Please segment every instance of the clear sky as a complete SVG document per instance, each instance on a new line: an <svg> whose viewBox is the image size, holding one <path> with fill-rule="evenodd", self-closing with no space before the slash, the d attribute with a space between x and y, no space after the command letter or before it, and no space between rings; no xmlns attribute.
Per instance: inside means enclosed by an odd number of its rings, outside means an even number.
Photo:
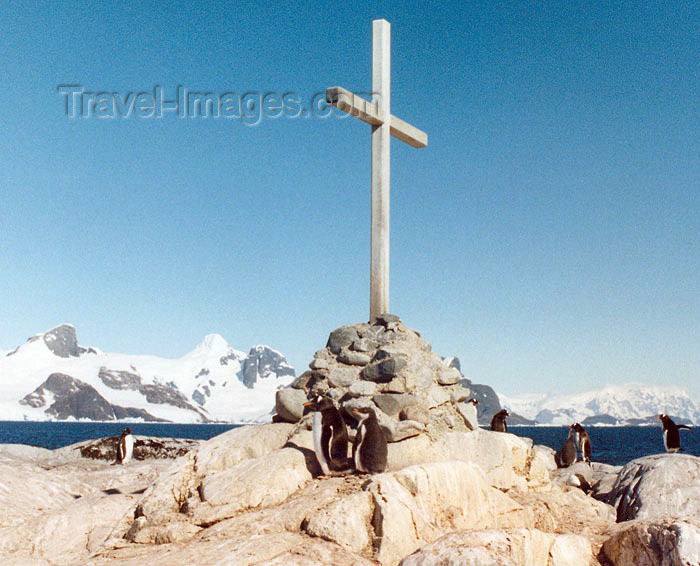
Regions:
<svg viewBox="0 0 700 566"><path fill-rule="evenodd" d="M107 351L180 357L209 333L220 333L238 350L262 342L284 353L300 374L336 326L367 321L369 304L370 133L367 125L353 118L284 115L253 120L235 116L181 117L173 110L150 116L147 102L127 116L104 117L116 104L160 87L165 101L175 101L179 86L190 92L245 95L291 94L308 110L315 95L336 84L360 93L371 91L371 21L383 17L392 24L392 112L429 134L429 147L420 150L392 141L390 310L423 335L442 356L459 355L465 375L505 393L585 390L620 381L679 385L700 398L700 11L695 2L534 2L528 3L464 2L18 2L5 0L0 7L0 329L0 349L12 349L30 336L67 321L77 327L80 343ZM87 102L67 115L73 95L58 92L61 85L104 94L99 109Z"/></svg>

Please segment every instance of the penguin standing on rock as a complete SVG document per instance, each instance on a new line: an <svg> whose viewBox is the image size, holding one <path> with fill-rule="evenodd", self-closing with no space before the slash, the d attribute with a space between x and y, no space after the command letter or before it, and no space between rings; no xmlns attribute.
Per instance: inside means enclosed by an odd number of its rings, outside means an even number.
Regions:
<svg viewBox="0 0 700 566"><path fill-rule="evenodd" d="M691 427L682 424L676 425L672 419L665 414L659 414L657 418L661 419L665 450L669 453L675 453L683 450L680 445L680 440L679 429L685 429L690 430Z"/></svg>
<svg viewBox="0 0 700 566"><path fill-rule="evenodd" d="M503 409L495 414L492 419L490 425L492 431L501 432L507 432L506 417L510 416L509 412L505 409Z"/></svg>
<svg viewBox="0 0 700 566"><path fill-rule="evenodd" d="M575 463L577 459L577 451L575 437L576 432L575 425L569 425L569 431L568 436L560 452L560 461L561 467L568 467Z"/></svg>
<svg viewBox="0 0 700 566"><path fill-rule="evenodd" d="M358 427L353 446L353 460L357 471L367 473L381 473L386 470L388 449L385 434L378 421L375 411L369 407L360 407L352 410L353 414L359 417Z"/></svg>
<svg viewBox="0 0 700 566"><path fill-rule="evenodd" d="M332 473L349 469L347 454L348 436L346 425L339 411L330 398L319 395L314 399L304 404L305 407L310 407L314 412L312 426L312 431L314 442L314 450L318 461L321 467L323 475L327 476Z"/></svg>
<svg viewBox="0 0 700 566"><path fill-rule="evenodd" d="M133 455L134 439L130 428L126 428L123 432L118 442L117 453L117 459L116 463L127 466Z"/></svg>
<svg viewBox="0 0 700 566"><path fill-rule="evenodd" d="M582 425L578 422L573 425L576 435L576 444L581 455L582 460L590 465L591 465L591 458L592 452L590 438Z"/></svg>

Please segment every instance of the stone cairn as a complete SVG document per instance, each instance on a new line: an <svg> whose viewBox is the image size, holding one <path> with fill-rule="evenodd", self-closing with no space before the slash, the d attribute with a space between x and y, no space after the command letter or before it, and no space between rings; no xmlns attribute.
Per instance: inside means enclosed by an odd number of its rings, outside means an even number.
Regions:
<svg viewBox="0 0 700 566"><path fill-rule="evenodd" d="M405 326L396 315L387 314L377 317L376 322L344 326L331 332L326 347L316 352L308 370L302 374L287 388L279 390L276 395L276 422L289 422L310 425L310 419L304 416L304 402L318 394L327 395L337 403L346 422L354 427L355 420L351 412L354 408L369 406L373 407L390 443L395 442L424 433L435 440L450 431L466 431L478 428L474 405L463 403L470 397L470 389L460 384L462 376L459 370L446 364L443 360L417 332Z"/></svg>

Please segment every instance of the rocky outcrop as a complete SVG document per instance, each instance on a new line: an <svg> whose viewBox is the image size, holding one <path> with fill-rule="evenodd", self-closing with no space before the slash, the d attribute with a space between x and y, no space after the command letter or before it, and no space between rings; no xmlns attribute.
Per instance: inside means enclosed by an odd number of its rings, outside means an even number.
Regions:
<svg viewBox="0 0 700 566"><path fill-rule="evenodd" d="M248 388L253 388L259 379L268 379L272 377L295 376L294 370L288 363L283 355L265 346L256 346L251 348L247 357L243 360L239 376L240 381Z"/></svg>
<svg viewBox="0 0 700 566"><path fill-rule="evenodd" d="M179 461L146 492L136 508L118 524L97 563L135 564L146 558L142 545L149 545L148 562L153 565L192 560L194 548L201 563L224 552L229 563L252 564L269 556L271 551L297 564L318 564L314 551L333 556L337 564L398 564L404 557L452 532L529 528L533 525L542 532L535 555L568 556L572 548L591 556L592 543L577 541L584 524L594 536L612 524L613 509L582 494L578 489L552 487L548 480L548 470L554 467L551 452L533 448L528 442L508 434L452 432L445 445L431 454L435 461L393 468L385 474L314 479L320 470L313 454L311 432L298 425L280 423L235 429L205 443ZM450 449L454 454L460 437L476 437L475 443L463 445L473 461L438 460ZM563 534L574 536L574 542L556 537ZM500 455L486 464L490 451ZM248 541L256 536L259 544L252 548ZM569 514L552 510L571 507ZM135 545L124 547L124 537ZM404 442L391 443L394 450Z"/></svg>
<svg viewBox="0 0 700 566"><path fill-rule="evenodd" d="M77 357L85 353L94 353L94 350L84 348L78 345L75 327L63 324L47 332L43 335L43 340L48 349L55 355L62 358Z"/></svg>
<svg viewBox="0 0 700 566"><path fill-rule="evenodd" d="M195 446L175 460L135 460L128 466L110 466L107 461L84 459L78 446L52 452L28 447L1 447L0 457L5 515L0 518L0 560L23 564L168 565L175 563L286 564L390 565L473 564L573 566L601 563L614 566L654 564L685 565L698 562L698 518L655 517L616 524L615 508L564 484L563 470L556 470L552 451L508 434L452 431L431 444L418 445L415 438L389 444L394 453L390 470L382 474L319 478L311 434L301 422L239 427ZM614 473L613 468L589 469L593 483ZM406 452L416 452L423 463L411 463ZM636 476L639 484L653 469ZM105 450L108 440L91 446ZM30 549L23 543L28 539L36 542Z"/></svg>
<svg viewBox="0 0 700 566"><path fill-rule="evenodd" d="M560 534L547 533L534 529L524 529L515 529L466 531L450 534L423 548L400 562L400 566L442 566L446 565L475 566L589 566L593 558L590 542L584 537L573 534Z"/></svg>
<svg viewBox="0 0 700 566"><path fill-rule="evenodd" d="M193 411L201 415L204 422L209 420L203 412L191 404L183 394L179 391L174 383L162 384L158 382L153 384L145 384L139 387L139 391L146 399L147 403L169 405Z"/></svg>
<svg viewBox="0 0 700 566"><path fill-rule="evenodd" d="M78 450L68 447L59 451L48 451L25 446L24 450L0 450L0 475L3 479L0 496L3 512L0 516L0 561L4 564L30 564L56 565L85 563L87 556L100 550L117 522L138 500L143 492L170 464L164 460L150 460L146 462L133 462L128 466L112 466L104 462L82 459Z"/></svg>
<svg viewBox="0 0 700 566"><path fill-rule="evenodd" d="M601 555L616 566L692 566L700 564L700 521L697 517L682 519L663 517L646 520L634 520L623 523L609 530L611 535L602 547Z"/></svg>
<svg viewBox="0 0 700 566"><path fill-rule="evenodd" d="M700 458L694 456L679 454L660 454L641 458L632 461L622 468L612 489L609 497L611 502L617 509L617 521L626 521L634 519L646 519L658 516L691 517L700 517Z"/></svg>
<svg viewBox="0 0 700 566"><path fill-rule="evenodd" d="M46 407L45 413L60 420L71 418L99 421L108 421L129 418L140 418L146 421L156 422L165 420L156 418L145 410L131 407L122 407L109 403L95 388L84 382L71 376L60 373L52 373L39 387L19 401L20 404L36 408Z"/></svg>
<svg viewBox="0 0 700 566"><path fill-rule="evenodd" d="M118 390L131 390L138 391L142 385L142 381L140 376L134 373L126 371L112 370L105 367L101 367L98 373L99 379L108 387Z"/></svg>

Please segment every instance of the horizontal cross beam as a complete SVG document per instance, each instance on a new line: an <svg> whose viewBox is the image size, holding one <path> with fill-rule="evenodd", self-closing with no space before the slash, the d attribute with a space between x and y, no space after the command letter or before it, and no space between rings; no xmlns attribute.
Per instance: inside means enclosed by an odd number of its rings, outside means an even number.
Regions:
<svg viewBox="0 0 700 566"><path fill-rule="evenodd" d="M381 125L385 121L377 105L341 87L331 87L326 90L326 99L327 103L350 115L354 116L367 123L374 126ZM392 115L389 120L390 126L390 135L415 148L423 148L427 146L428 138L426 133L396 117Z"/></svg>

